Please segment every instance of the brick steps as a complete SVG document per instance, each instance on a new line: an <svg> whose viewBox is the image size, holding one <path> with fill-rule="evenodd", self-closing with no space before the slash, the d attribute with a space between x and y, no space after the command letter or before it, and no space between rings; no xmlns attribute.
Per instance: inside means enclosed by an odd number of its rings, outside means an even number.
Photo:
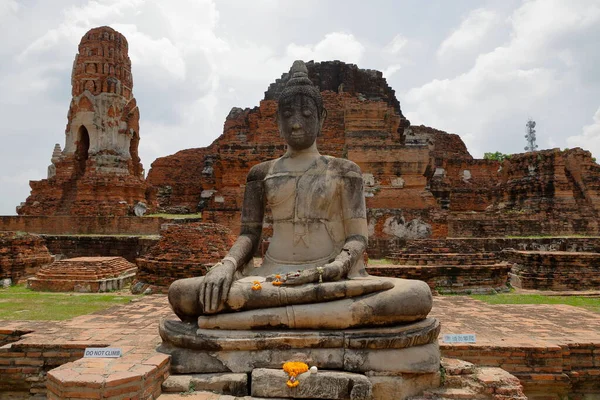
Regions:
<svg viewBox="0 0 600 400"><path fill-rule="evenodd" d="M508 275L511 269L511 265L505 262L500 262L494 252L487 253L425 253L421 254L415 253L408 254L404 253L400 256L392 257L395 265L368 265L367 270L371 275L394 277L406 279L415 279L427 282L432 290L442 293L492 293L500 291L507 291Z"/></svg>
<svg viewBox="0 0 600 400"><path fill-rule="evenodd" d="M432 253L397 253L393 254L388 258L396 264L401 265L425 265L446 266L469 265L486 265L495 264L498 262L498 258L497 254L492 252L486 253L447 253L436 252Z"/></svg>
<svg viewBox="0 0 600 400"><path fill-rule="evenodd" d="M512 269L511 282L514 286L525 289L548 290L594 290L600 287L600 253L582 252L559 252L525 251L507 250L502 253L514 264Z"/></svg>
<svg viewBox="0 0 600 400"><path fill-rule="evenodd" d="M442 361L442 366L445 372L445 378L441 387L434 389L424 391L422 395L410 398L413 400L528 400L523 393L523 388L518 379L509 373L499 368L483 367L477 367L471 363L455 359L450 359L444 358Z"/></svg>
<svg viewBox="0 0 600 400"><path fill-rule="evenodd" d="M39 270L33 278L28 279L28 287L34 290L52 291L103 292L122 288L127 283L133 279L137 270L136 266L121 257L80 257L57 261Z"/></svg>

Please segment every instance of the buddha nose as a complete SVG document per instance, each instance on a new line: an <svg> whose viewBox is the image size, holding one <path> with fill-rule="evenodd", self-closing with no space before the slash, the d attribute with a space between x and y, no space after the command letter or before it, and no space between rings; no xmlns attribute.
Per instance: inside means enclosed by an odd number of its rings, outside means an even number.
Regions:
<svg viewBox="0 0 600 400"><path fill-rule="evenodd" d="M301 127L300 123L298 122L294 122L292 125L292 130L299 130Z"/></svg>

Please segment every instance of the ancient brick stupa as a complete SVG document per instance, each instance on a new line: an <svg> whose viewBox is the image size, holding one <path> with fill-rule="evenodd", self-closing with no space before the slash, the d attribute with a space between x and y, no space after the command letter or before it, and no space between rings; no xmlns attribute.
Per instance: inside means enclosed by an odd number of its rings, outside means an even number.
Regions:
<svg viewBox="0 0 600 400"><path fill-rule="evenodd" d="M127 41L123 35L107 26L92 29L83 36L73 65L72 76L72 99L69 110L64 150L57 144L53 151L47 179L29 182L32 190L26 202L16 210L21 215L126 215L131 213L135 205L140 202L147 203L146 195L147 189L142 165L138 156L139 132L139 111L132 91L133 83Z"/></svg>

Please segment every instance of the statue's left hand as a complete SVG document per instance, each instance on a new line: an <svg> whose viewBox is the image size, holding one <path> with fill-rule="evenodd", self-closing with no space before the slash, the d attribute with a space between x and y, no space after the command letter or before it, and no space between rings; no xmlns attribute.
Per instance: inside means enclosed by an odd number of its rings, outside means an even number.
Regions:
<svg viewBox="0 0 600 400"><path fill-rule="evenodd" d="M346 278L343 273L343 264L339 261L334 261L317 268L306 269L302 271L289 273L283 276L281 280L282 285L295 286L310 283L317 283L321 281L335 281ZM267 281L273 281L274 277L267 277Z"/></svg>
<svg viewBox="0 0 600 400"><path fill-rule="evenodd" d="M292 272L285 275L281 278L282 285L286 285L293 286L317 282L319 281L319 272L315 269L306 269L299 272Z"/></svg>

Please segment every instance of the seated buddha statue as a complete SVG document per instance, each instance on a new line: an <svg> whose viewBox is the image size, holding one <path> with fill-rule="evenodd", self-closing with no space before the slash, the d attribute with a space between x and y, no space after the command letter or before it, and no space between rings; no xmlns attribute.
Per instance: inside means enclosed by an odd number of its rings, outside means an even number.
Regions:
<svg viewBox="0 0 600 400"><path fill-rule="evenodd" d="M339 329L395 325L425 319L432 306L431 292L427 284L421 281L369 276L365 270L364 257L368 234L362 174L360 168L352 161L319 154L316 146L326 115L321 94L308 77L308 71L303 61L295 61L288 80L278 100L278 124L280 133L287 143L287 151L282 157L253 166L247 177L241 219L242 225L240 234L226 256L204 276L174 281L169 290L169 301L176 315L184 322L197 323L200 329L257 329L280 328L313 329ZM253 257L260 243L266 206L271 210L273 233L261 266L254 266Z"/></svg>

